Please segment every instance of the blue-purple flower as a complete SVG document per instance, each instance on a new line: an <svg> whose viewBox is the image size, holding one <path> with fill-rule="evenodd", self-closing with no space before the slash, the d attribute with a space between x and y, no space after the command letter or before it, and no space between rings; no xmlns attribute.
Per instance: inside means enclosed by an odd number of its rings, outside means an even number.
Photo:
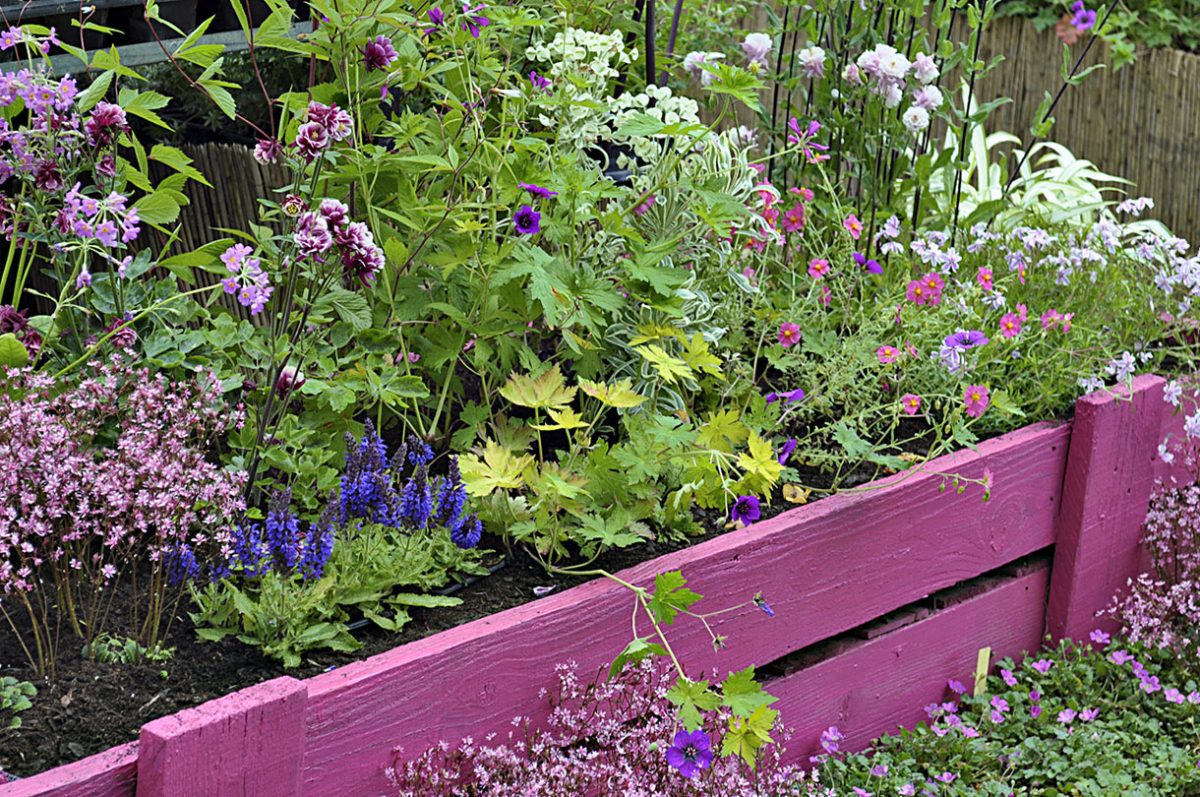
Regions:
<svg viewBox="0 0 1200 797"><path fill-rule="evenodd" d="M734 523L738 523L744 525L748 525L758 520L761 516L760 503L757 497L750 495L738 497L731 509L731 519Z"/></svg>
<svg viewBox="0 0 1200 797"><path fill-rule="evenodd" d="M532 208L530 205L522 205L514 214L513 218L516 231L521 234L532 235L540 232L540 213Z"/></svg>
<svg viewBox="0 0 1200 797"><path fill-rule="evenodd" d="M944 345L948 348L960 350L967 350L985 345L990 341L982 332L974 330L959 330L944 339Z"/></svg>
<svg viewBox="0 0 1200 797"><path fill-rule="evenodd" d="M537 71L531 71L529 75L531 86L536 90L540 90L551 94L551 81L543 76L539 75Z"/></svg>
<svg viewBox="0 0 1200 797"><path fill-rule="evenodd" d="M675 735L672 747L668 748L666 756L669 765L678 770L683 777L692 778L702 770L709 767L713 759L713 753L711 749L711 740L704 731L698 730L691 732L681 730Z"/></svg>
<svg viewBox="0 0 1200 797"><path fill-rule="evenodd" d="M462 0L463 10L463 18L462 26L463 30L469 31L473 38L479 39L481 28L486 27L490 25L490 21L487 17L473 13L482 10L485 5L471 6L468 0Z"/></svg>
<svg viewBox="0 0 1200 797"><path fill-rule="evenodd" d="M792 454L798 445L798 441L794 438L789 438L781 447L779 452L778 461L780 465L786 465Z"/></svg>
<svg viewBox="0 0 1200 797"><path fill-rule="evenodd" d="M539 186L535 184L521 182L517 185L532 196L540 198L547 199L557 196L557 192Z"/></svg>

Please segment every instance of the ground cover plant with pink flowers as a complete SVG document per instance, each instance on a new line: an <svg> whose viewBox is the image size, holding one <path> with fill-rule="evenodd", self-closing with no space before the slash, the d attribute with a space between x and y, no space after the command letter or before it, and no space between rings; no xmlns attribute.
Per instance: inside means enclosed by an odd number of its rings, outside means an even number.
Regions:
<svg viewBox="0 0 1200 797"><path fill-rule="evenodd" d="M192 189L209 183L181 149L153 140L169 101L111 52L88 53L51 28L14 25L0 39L12 67L0 75L0 224L8 239L0 293L0 452L15 465L0 481L0 608L30 676L52 685L61 659L164 661L173 624L215 644L236 640L291 668L339 663L363 645L363 626L398 635L420 611L455 609L454 583L487 574L490 553L533 565L546 580L613 577L608 563L651 542L675 547L1038 420L1063 416L1081 394L1126 383L1143 370L1191 371L1200 259L1148 216L1154 204L1054 174L1054 202L963 201L965 169L1019 170L967 151L989 108L972 103L979 37L995 8L965 2L885 3L872 15L845 1L791 6L767 27L733 39L707 23L677 26L654 60L619 6L311 1L312 32L293 38L294 8L274 0L260 21L233 4L253 48L247 57L268 114L243 115L219 49L145 10L166 37L166 66L202 101L255 138L254 158L287 174L240 229L218 231L199 249L182 250L176 223ZM750 671L703 681L673 654L669 631L675 621L707 623L685 574L670 571L648 586L623 583L650 631L615 653L614 673L654 657L671 661L675 684L668 697L680 724L673 770L708 756L697 735L722 727L719 753L752 765L772 740L777 718ZM255 61L261 51L308 63L309 86L271 86ZM46 54L75 55L87 68L79 78L52 73ZM947 486L988 498L1004 485L947 475ZM761 593L723 611L772 612Z"/></svg>

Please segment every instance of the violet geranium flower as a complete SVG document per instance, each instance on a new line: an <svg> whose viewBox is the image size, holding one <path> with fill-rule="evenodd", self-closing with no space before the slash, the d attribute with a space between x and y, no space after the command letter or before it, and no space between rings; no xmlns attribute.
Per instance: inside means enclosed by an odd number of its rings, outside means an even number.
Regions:
<svg viewBox="0 0 1200 797"><path fill-rule="evenodd" d="M514 214L513 218L516 231L521 234L530 235L537 234L540 230L540 213L535 210L529 205L522 205Z"/></svg>
<svg viewBox="0 0 1200 797"><path fill-rule="evenodd" d="M760 503L758 497L747 495L738 498L731 509L731 520L742 525L748 525L758 520L761 516Z"/></svg>
<svg viewBox="0 0 1200 797"><path fill-rule="evenodd" d="M679 771L684 778L692 778L701 770L709 767L713 759L713 753L711 749L711 741L705 731L699 730L691 732L680 730L674 737L673 745L666 752L668 764Z"/></svg>
<svg viewBox="0 0 1200 797"><path fill-rule="evenodd" d="M534 184L522 182L518 184L519 188L527 192L533 196L545 199L551 198L557 196L557 192L552 191Z"/></svg>
<svg viewBox="0 0 1200 797"><path fill-rule="evenodd" d="M985 345L990 341L982 332L974 330L960 330L944 338L944 344L947 348L963 350L967 350Z"/></svg>
<svg viewBox="0 0 1200 797"><path fill-rule="evenodd" d="M483 9L485 5L471 6L468 0L462 0L463 14L462 29L470 32L473 38L479 39L481 28L486 27L491 24L489 18L473 13Z"/></svg>

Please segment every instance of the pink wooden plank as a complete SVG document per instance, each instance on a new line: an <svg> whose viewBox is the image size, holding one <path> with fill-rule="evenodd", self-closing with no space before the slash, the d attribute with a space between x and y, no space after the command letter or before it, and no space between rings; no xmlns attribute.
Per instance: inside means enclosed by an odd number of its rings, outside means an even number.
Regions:
<svg viewBox="0 0 1200 797"><path fill-rule="evenodd" d="M0 797L133 797L137 768L138 744L134 742L113 748L93 756L5 785L0 785Z"/></svg>
<svg viewBox="0 0 1200 797"><path fill-rule="evenodd" d="M1062 506L1047 615L1047 631L1055 637L1084 637L1096 626L1115 631L1115 622L1095 618L1132 576L1136 576L1142 563L1141 532L1154 477L1163 422L1163 379L1152 374L1135 378L1132 394L1121 388L1116 395L1099 391L1078 401L1064 483Z"/></svg>
<svg viewBox="0 0 1200 797"><path fill-rule="evenodd" d="M289 676L265 682L150 723L141 728L136 797L292 797L299 794L307 690L304 683Z"/></svg>
<svg viewBox="0 0 1200 797"><path fill-rule="evenodd" d="M1053 544L1069 427L1038 424L930 463L927 467L844 493L625 571L624 579L646 585L656 572L680 568L706 598L697 608L721 608L746 601L760 589L779 615L774 620L752 609L722 617L714 628L729 637L729 647L717 658L699 624L685 622L675 629L672 642L697 671L717 666L732 669L765 662L847 630L926 595ZM503 729L514 716L527 714L543 704L537 690L552 685L554 665L572 659L587 669L608 663L629 638L630 596L620 587L602 579L456 628L310 680L303 793L325 797L373 793L384 788L383 769L397 745L410 757L434 744ZM977 488L962 495L938 490L948 472L980 477L986 467L994 474L993 500L985 505Z"/></svg>
<svg viewBox="0 0 1200 797"><path fill-rule="evenodd" d="M1049 572L1045 566L904 628L862 644L849 651L769 683L768 690L780 699L773 707L781 711L784 723L796 730L787 752L792 760L807 761L809 755L819 753L820 733L833 724L846 735L845 749L862 750L876 737L900 727L912 727L926 718L923 707L933 702L948 699L947 682L951 677L971 686L979 648L992 647L994 660L1036 650L1040 645Z"/></svg>

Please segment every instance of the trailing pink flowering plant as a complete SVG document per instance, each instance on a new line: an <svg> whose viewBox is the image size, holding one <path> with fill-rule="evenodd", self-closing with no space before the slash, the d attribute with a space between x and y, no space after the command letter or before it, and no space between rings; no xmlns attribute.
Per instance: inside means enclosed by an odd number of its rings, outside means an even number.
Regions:
<svg viewBox="0 0 1200 797"><path fill-rule="evenodd" d="M558 687L553 693L543 693L551 705L549 717L540 730L528 717L517 717L507 735L491 734L482 739L466 738L455 747L446 742L408 761L400 749L388 773L399 797L576 797L580 795L639 795L645 797L764 797L782 794L833 797L833 792L821 786L819 780L799 767L784 764L781 744L762 748L753 767L742 758L714 756L723 741L718 715L693 731L681 729L673 715L672 680L670 672L647 663L628 666L613 678L586 678L573 663L557 667ZM782 740L791 736L779 728Z"/></svg>
<svg viewBox="0 0 1200 797"><path fill-rule="evenodd" d="M224 406L219 384L209 376L176 383L115 358L95 364L78 384L63 383L28 369L10 369L0 375L0 505L0 610L36 672L53 677L64 630L88 644L121 622L122 631L148 649L155 649L173 612L182 588L171 583L169 569L177 564L172 554L183 546L199 558L228 555L231 521L243 508L241 493L244 476L211 463L207 453L226 431L241 422L239 413ZM131 592L129 617L116 617L112 610L119 590Z"/></svg>

